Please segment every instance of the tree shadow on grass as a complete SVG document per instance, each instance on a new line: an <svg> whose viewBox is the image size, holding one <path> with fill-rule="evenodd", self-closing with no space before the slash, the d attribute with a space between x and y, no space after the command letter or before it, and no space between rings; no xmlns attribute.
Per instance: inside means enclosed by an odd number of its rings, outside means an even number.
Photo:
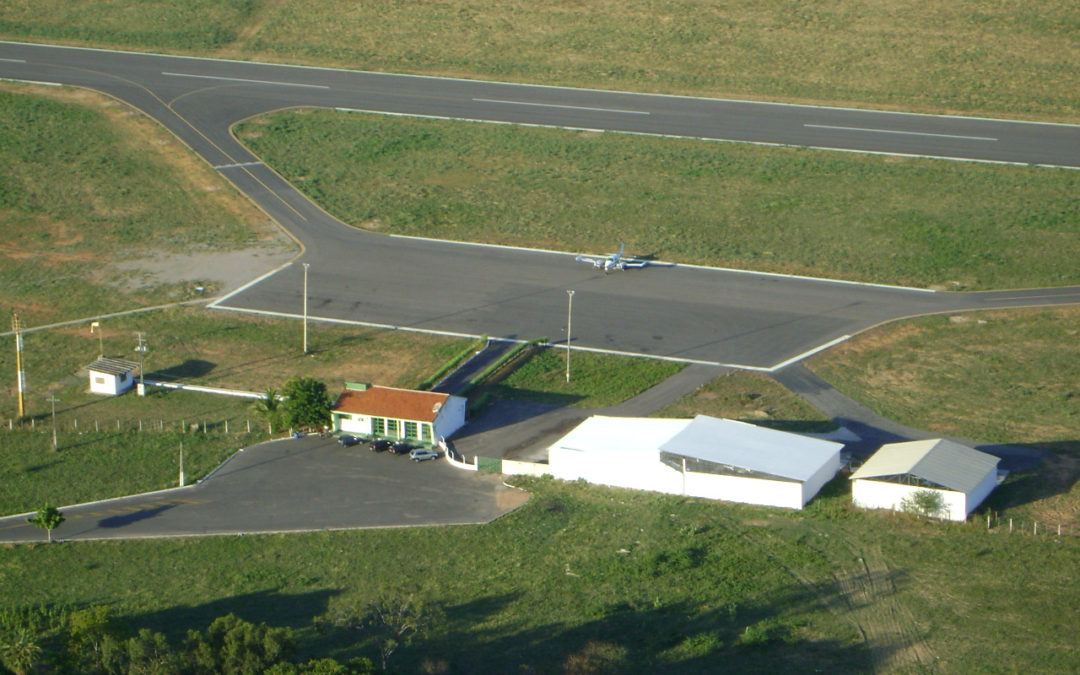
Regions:
<svg viewBox="0 0 1080 675"><path fill-rule="evenodd" d="M285 593L275 590L263 590L235 595L196 605L176 606L162 610L128 617L128 621L135 629L145 627L164 633L174 645L179 645L189 629L204 630L214 619L232 613L252 623L265 623L270 626L302 629L311 625L316 617L326 613L330 598L341 592L333 589L322 589L301 593Z"/></svg>
<svg viewBox="0 0 1080 675"><path fill-rule="evenodd" d="M773 597L767 605L745 605L708 608L708 603L682 602L634 607L624 602L590 608L595 617L577 625L556 622L534 625L522 614L520 630L503 627L494 636L487 627L492 616L512 611L529 612L529 600L511 594L491 596L441 610L446 623L454 628L417 642L395 655L393 666L404 672L416 672L436 666L440 672L458 673L475 672L688 673L805 671L818 668L818 672L864 672L872 668L873 660L868 646L853 639L855 634L821 638L807 637L796 617L805 611L822 611L821 600L815 590L796 587L785 594ZM372 656L373 644L359 643L347 655ZM876 644L874 657L886 656L894 647Z"/></svg>

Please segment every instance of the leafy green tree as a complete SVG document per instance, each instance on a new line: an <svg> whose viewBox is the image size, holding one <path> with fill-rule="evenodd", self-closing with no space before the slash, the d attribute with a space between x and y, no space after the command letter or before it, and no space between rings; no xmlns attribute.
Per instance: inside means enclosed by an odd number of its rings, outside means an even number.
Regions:
<svg viewBox="0 0 1080 675"><path fill-rule="evenodd" d="M27 519L33 526L46 530L49 544L52 542L51 532L65 520L60 511L56 508L46 503L34 516Z"/></svg>
<svg viewBox="0 0 1080 675"><path fill-rule="evenodd" d="M284 428L283 418L284 410L283 403L276 389L272 387L268 387L264 393L263 398L257 400L252 403L251 408L252 412L269 425L271 434L275 429L279 430Z"/></svg>
<svg viewBox="0 0 1080 675"><path fill-rule="evenodd" d="M264 623L255 625L232 614L215 619L205 632L189 631L187 641L187 670L201 674L247 675L261 674L277 664L287 661L295 649L295 644L290 628L270 628Z"/></svg>
<svg viewBox="0 0 1080 675"><path fill-rule="evenodd" d="M330 422L331 402L328 395L326 385L321 381L314 378L294 376L287 381L283 388L282 393L285 398L283 405L283 420L290 429L299 429L307 427L314 427L321 428Z"/></svg>
<svg viewBox="0 0 1080 675"><path fill-rule="evenodd" d="M126 641L124 652L126 663L126 672L130 675L171 675L183 672L181 658L172 648L163 634L144 628L139 630L138 634Z"/></svg>
<svg viewBox="0 0 1080 675"><path fill-rule="evenodd" d="M934 490L917 490L901 500L901 507L904 512L925 517L941 517L947 512L945 501L941 492Z"/></svg>
<svg viewBox="0 0 1080 675"><path fill-rule="evenodd" d="M109 608L105 606L96 606L74 611L67 616L66 647L69 666L73 672L86 673L111 672L117 669L114 665L120 660L123 649L120 627L112 616Z"/></svg>

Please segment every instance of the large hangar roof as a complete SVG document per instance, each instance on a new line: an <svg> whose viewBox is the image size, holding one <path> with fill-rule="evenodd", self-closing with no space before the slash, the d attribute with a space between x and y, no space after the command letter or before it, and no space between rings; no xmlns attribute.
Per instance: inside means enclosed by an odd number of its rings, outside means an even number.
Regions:
<svg viewBox="0 0 1080 675"><path fill-rule="evenodd" d="M1000 459L994 456L945 439L928 439L885 445L851 475L851 479L868 479L909 474L951 490L968 493L974 490L990 470L996 469Z"/></svg>
<svg viewBox="0 0 1080 675"><path fill-rule="evenodd" d="M661 451L799 481L808 480L827 462L839 452L843 444L770 429L743 422L700 415L660 446Z"/></svg>
<svg viewBox="0 0 1080 675"><path fill-rule="evenodd" d="M629 453L650 453L655 455L660 446L688 424L690 420L680 419L644 418L591 416L555 443L553 447L584 452L604 452L625 455Z"/></svg>

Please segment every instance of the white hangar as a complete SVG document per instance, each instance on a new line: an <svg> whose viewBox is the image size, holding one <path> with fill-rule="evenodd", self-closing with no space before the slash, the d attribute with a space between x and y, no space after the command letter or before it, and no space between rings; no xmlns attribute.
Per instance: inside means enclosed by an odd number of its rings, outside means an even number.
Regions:
<svg viewBox="0 0 1080 675"><path fill-rule="evenodd" d="M940 517L955 521L963 521L989 494L997 484L997 467L1000 458L941 438L884 445L851 475L853 503L858 507L903 510L903 501L918 491L929 490L941 495L944 509Z"/></svg>
<svg viewBox="0 0 1080 675"><path fill-rule="evenodd" d="M842 444L765 428L737 421L700 416L691 420L679 419L628 418L593 416L548 448L550 473L557 478L569 480L583 479L591 483L761 505L800 509L839 471Z"/></svg>

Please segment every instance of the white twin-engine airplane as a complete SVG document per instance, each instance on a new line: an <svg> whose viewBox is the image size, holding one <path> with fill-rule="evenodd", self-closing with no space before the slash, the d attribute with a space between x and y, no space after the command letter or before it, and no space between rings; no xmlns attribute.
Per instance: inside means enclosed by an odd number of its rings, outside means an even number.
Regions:
<svg viewBox="0 0 1080 675"><path fill-rule="evenodd" d="M596 256L581 254L576 257L576 261L589 263L606 273L612 270L624 270L628 268L641 268L646 267L649 263L644 260L633 258L624 257L625 242L621 244L618 252L607 256Z"/></svg>

